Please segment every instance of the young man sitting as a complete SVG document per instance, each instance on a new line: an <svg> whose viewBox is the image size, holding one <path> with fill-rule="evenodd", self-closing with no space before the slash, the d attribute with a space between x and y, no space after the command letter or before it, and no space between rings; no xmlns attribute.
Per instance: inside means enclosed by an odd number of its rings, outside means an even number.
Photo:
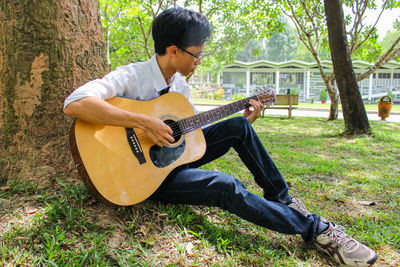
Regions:
<svg viewBox="0 0 400 267"><path fill-rule="evenodd" d="M243 115L210 125L202 129L205 137L207 147L204 156L199 160L179 167L172 171L150 198L161 202L197 205L205 205L219 207L253 223L281 233L301 235L306 242L314 242L315 246L329 255L338 263L353 266L370 266L376 261L377 257L374 251L350 237L339 227L315 214L308 212L300 199L291 196L288 191L288 186L250 124L260 117L263 104L255 100L250 100L251 109L246 109ZM201 62L203 53L211 34L211 25L204 16L196 12L181 8L171 8L163 12L154 19L152 31L156 54L148 61L121 66L104 77L87 83L74 91L65 101L64 108L65 113L92 123L143 129L149 139L160 147L169 145L174 141L171 128L158 118L144 114L131 112L120 109L103 100L118 96L138 100L150 100L158 97L168 88L170 92L180 92L190 101L190 88L183 77L192 73ZM197 169L199 167L224 155L230 148L234 148L243 162L252 173L256 182L263 190L263 197L250 193L238 179L222 172Z"/></svg>

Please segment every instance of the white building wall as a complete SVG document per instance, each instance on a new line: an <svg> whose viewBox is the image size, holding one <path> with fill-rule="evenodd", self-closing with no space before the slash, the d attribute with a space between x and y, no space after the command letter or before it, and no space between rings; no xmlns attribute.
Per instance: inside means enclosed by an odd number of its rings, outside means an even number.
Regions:
<svg viewBox="0 0 400 267"><path fill-rule="evenodd" d="M295 88L299 90L299 101L310 101L312 98L319 101L319 92L326 87L315 64L306 62L294 62L293 65L286 63L264 62L244 63L238 64L237 68L230 67L224 70L222 74L222 86L225 88L235 88L237 93L254 95L254 91L262 87L263 85L274 88L278 93L285 94L288 88ZM361 95L365 101L378 101L382 95L386 95L389 91L393 91L400 99L400 63L388 63L387 69L381 69L377 70L373 77L370 77L359 82L358 83ZM288 73L304 73L304 79L301 84L290 84L280 82L282 76ZM363 73L369 68L368 63L363 62L358 65L357 61L353 63L356 73ZM225 82L224 73L236 73L230 76L231 81L228 83ZM232 80L236 75L241 82L234 82ZM270 77L263 80L262 73ZM258 84L260 81L269 81L265 84ZM326 72L329 73L329 64L327 64ZM253 77L253 73L259 75ZM259 79L254 78L259 76ZM282 66L278 66L280 63Z"/></svg>

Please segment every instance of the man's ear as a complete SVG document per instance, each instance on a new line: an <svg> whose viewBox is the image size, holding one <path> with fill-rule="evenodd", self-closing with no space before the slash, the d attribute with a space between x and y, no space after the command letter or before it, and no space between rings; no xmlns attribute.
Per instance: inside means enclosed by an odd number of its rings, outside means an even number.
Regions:
<svg viewBox="0 0 400 267"><path fill-rule="evenodd" d="M170 45L172 46L169 46L166 48L166 52L169 56L174 57L176 56L179 49L177 46L174 45Z"/></svg>

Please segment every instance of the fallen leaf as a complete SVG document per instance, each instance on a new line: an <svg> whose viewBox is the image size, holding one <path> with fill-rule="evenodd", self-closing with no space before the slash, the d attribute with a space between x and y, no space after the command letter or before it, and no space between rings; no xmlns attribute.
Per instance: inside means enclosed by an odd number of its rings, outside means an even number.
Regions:
<svg viewBox="0 0 400 267"><path fill-rule="evenodd" d="M0 187L0 191L3 192L4 192L10 189L10 186L2 186L4 187Z"/></svg>
<svg viewBox="0 0 400 267"><path fill-rule="evenodd" d="M93 199L91 200L86 204L91 205L92 205L96 203L97 201L97 199Z"/></svg>
<svg viewBox="0 0 400 267"><path fill-rule="evenodd" d="M192 242L188 242L186 245L186 251L188 255L192 255L193 254L192 250L194 247L193 243Z"/></svg>
<svg viewBox="0 0 400 267"><path fill-rule="evenodd" d="M371 201L359 201L358 203L362 205L368 206L372 206L375 205L375 202Z"/></svg>
<svg viewBox="0 0 400 267"><path fill-rule="evenodd" d="M30 210L26 210L25 213L25 214L30 215L31 215L37 212L39 209L28 209Z"/></svg>
<svg viewBox="0 0 400 267"><path fill-rule="evenodd" d="M152 246L155 244L156 240L152 237L149 237L144 240L144 241L147 245Z"/></svg>
<svg viewBox="0 0 400 267"><path fill-rule="evenodd" d="M140 225L140 231L143 235L145 238L147 235L147 228L146 227L142 225L141 227Z"/></svg>

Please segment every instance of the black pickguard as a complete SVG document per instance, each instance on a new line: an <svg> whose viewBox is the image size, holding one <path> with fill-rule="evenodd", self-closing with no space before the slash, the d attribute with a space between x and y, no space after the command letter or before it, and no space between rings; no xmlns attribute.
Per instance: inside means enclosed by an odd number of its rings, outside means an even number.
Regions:
<svg viewBox="0 0 400 267"><path fill-rule="evenodd" d="M161 168L165 167L177 160L183 153L185 149L186 145L186 143L184 139L183 141L179 146L173 147L166 147L168 146L160 147L156 145L155 145L150 148L149 154L151 159L153 163L156 167Z"/></svg>

